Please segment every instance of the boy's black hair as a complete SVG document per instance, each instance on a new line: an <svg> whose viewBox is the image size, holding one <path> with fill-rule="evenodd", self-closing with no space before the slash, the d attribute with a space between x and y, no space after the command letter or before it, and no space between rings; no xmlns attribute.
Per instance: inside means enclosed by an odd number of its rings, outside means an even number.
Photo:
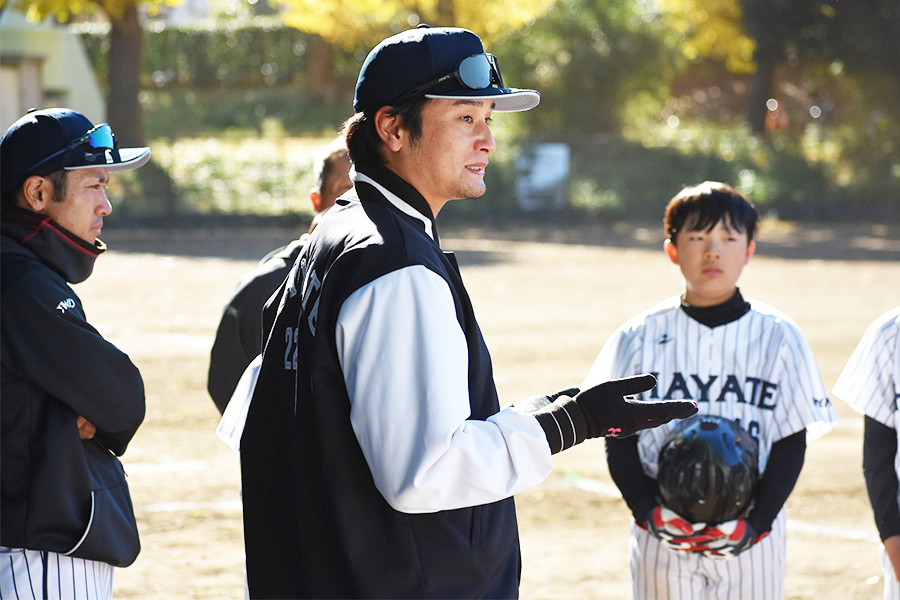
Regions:
<svg viewBox="0 0 900 600"><path fill-rule="evenodd" d="M720 220L727 228L747 233L748 243L754 239L757 231L759 216L755 206L745 196L729 185L719 182L707 181L697 185L686 187L670 200L666 209L664 223L667 239L674 243L679 231L688 230L692 231L711 230Z"/></svg>

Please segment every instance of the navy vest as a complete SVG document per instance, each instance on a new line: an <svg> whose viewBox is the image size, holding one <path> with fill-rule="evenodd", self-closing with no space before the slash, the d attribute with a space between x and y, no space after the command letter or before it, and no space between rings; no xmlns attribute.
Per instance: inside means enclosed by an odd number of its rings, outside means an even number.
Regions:
<svg viewBox="0 0 900 600"><path fill-rule="evenodd" d="M483 420L499 411L490 358L453 256L442 251L438 243L425 232L422 222L397 210L372 185L356 183L357 199L345 194L314 233L263 319L268 334L262 367L241 443L245 539L250 597L293 598L365 597L388 598L512 598L518 595L520 556L513 498L485 505L423 514L404 514L390 507L377 489L349 421L350 405L335 348L334 332L338 313L344 301L357 289L392 271L415 265L424 266L445 279L456 304L457 319L468 343L471 419ZM375 170L381 183L415 206L427 206L412 187L383 170ZM391 369L415 368L415 365L384 365Z"/></svg>

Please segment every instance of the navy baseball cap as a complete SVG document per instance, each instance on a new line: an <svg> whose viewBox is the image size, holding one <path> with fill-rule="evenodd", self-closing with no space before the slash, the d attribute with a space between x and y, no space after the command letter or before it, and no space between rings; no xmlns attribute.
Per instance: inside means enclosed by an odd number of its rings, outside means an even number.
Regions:
<svg viewBox="0 0 900 600"><path fill-rule="evenodd" d="M511 112L528 110L538 105L540 98L538 91L504 87L495 56L485 53L480 37L468 30L459 28L431 28L426 25L421 25L416 28L402 32L384 40L369 53L361 69L355 91L354 108L356 112L397 104L420 94L428 98L462 99L471 98L494 100L496 112Z"/></svg>
<svg viewBox="0 0 900 600"><path fill-rule="evenodd" d="M150 158L150 148L119 148L108 123L96 126L82 114L67 108L52 108L42 110L31 110L10 126L0 139L0 184L3 194L15 189L24 182L27 177L34 175L45 176L60 169L71 170L103 167L110 171L120 171L134 169L144 165Z"/></svg>

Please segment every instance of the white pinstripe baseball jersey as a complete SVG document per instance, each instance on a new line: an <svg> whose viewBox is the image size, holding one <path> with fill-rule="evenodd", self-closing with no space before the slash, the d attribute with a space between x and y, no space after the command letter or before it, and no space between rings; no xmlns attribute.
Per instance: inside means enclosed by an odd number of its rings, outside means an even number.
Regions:
<svg viewBox="0 0 900 600"><path fill-rule="evenodd" d="M642 399L690 399L698 402L700 414L713 414L738 421L760 444L759 461L760 473L764 471L772 444L806 428L808 441L825 434L837 424L837 416L831 404L812 351L796 324L781 312L756 300L751 300L751 310L736 321L710 329L688 316L680 307L680 299L676 297L665 301L628 321L614 333L602 349L581 388L610 379L650 372L657 377L658 385ZM645 473L656 479L658 452L677 423L672 423L640 432L638 445Z"/></svg>
<svg viewBox="0 0 900 600"><path fill-rule="evenodd" d="M821 436L836 425L837 419L811 349L795 323L778 310L752 299L750 311L731 322L711 328L690 317L681 307L681 300L676 296L627 321L606 342L584 382L582 388L607 380L648 372L655 375L659 383L641 399L690 399L698 402L700 414L713 414L738 421L759 443L759 468L762 475L773 444L805 429L809 440ZM726 561L671 551L633 522L629 556L634 598L692 599L709 595L725 598L783 598L786 558L785 515L783 507L773 523L769 535L750 549ZM638 450L645 475L658 478L658 453L677 421L638 433Z"/></svg>
<svg viewBox="0 0 900 600"><path fill-rule="evenodd" d="M900 305L875 319L866 330L841 373L833 389L834 393L860 414L867 416L897 431L898 443L900 447L900 375ZM887 600L900 599L900 586L891 563L882 545L879 555L885 583L883 597ZM894 468L900 479L900 451L894 456ZM897 493L900 503L900 489Z"/></svg>
<svg viewBox="0 0 900 600"><path fill-rule="evenodd" d="M632 597L636 600L652 598L695 600L705 598L718 598L730 600L774 600L785 596L786 549L784 535L769 535L732 560L713 560L698 554L677 554L664 546L648 532L633 524L633 534L629 544L629 562L632 575ZM787 514L781 510L773 524L773 531L784 532Z"/></svg>
<svg viewBox="0 0 900 600"><path fill-rule="evenodd" d="M106 563L67 556L51 552L45 552L0 546L0 599L6 600L19 599L35 599L46 598L52 600L111 600L113 596L113 583L114 567Z"/></svg>
<svg viewBox="0 0 900 600"><path fill-rule="evenodd" d="M889 427L898 429L898 400L900 400L900 307L896 307L875 320L867 329L841 373L833 389L836 395L861 414L868 416ZM900 474L900 461L896 465Z"/></svg>

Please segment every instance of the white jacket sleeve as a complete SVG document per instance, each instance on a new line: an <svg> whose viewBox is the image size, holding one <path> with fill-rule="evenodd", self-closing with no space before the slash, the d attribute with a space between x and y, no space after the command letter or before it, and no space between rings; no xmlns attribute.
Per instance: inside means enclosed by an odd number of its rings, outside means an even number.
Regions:
<svg viewBox="0 0 900 600"><path fill-rule="evenodd" d="M493 502L513 495L543 481L554 467L546 438L535 418L506 409L483 421L469 419L467 342L459 325L449 287L441 277L421 265L394 271L357 290L342 304L335 332L337 349L350 399L352 425L377 487L390 505L398 511L410 513L434 512Z"/></svg>

